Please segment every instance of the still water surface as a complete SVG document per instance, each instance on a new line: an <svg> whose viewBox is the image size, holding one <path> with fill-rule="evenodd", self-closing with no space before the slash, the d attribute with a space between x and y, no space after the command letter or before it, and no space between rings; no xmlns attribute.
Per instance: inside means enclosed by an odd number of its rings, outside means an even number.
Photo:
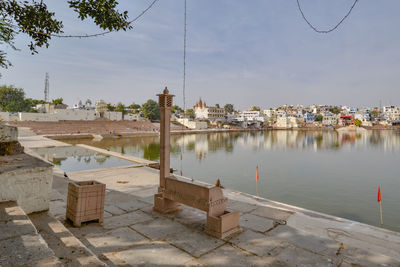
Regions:
<svg viewBox="0 0 400 267"><path fill-rule="evenodd" d="M256 166L259 166L258 194L262 197L369 224L379 226L379 207L377 201L377 188L381 185L384 222L384 227L400 232L400 131L369 131L365 134L339 133L333 131L278 131L176 135L171 136L171 165L178 174L182 171L185 176L212 183L219 178L225 187L256 195ZM159 137L139 137L137 138L105 139L99 142L86 139L74 140L66 140L70 143L82 143L152 160L159 161ZM181 151L183 155L182 163L180 159Z"/></svg>

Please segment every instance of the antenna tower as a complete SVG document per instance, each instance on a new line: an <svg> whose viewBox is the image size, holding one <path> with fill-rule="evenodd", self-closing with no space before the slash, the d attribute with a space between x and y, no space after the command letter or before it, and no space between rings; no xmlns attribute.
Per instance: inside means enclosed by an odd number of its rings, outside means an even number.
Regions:
<svg viewBox="0 0 400 267"><path fill-rule="evenodd" d="M46 73L45 78L45 82L44 97L44 101L47 102L49 101L49 75L50 74Z"/></svg>

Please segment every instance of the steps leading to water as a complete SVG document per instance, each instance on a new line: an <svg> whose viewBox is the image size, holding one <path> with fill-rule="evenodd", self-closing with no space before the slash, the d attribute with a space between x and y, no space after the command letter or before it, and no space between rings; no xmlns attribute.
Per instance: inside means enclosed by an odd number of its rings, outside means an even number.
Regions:
<svg viewBox="0 0 400 267"><path fill-rule="evenodd" d="M42 237L34 226L29 218L22 209L18 206L16 202L0 202L0 266L62 266L62 264Z"/></svg>
<svg viewBox="0 0 400 267"><path fill-rule="evenodd" d="M69 231L62 223L46 212L33 213L28 216L16 202L0 202L0 266L107 266L103 262Z"/></svg>

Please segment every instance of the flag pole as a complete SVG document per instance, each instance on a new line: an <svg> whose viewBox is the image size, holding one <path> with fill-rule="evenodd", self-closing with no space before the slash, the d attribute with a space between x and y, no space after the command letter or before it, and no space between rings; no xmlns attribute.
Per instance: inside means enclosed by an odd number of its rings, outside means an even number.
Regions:
<svg viewBox="0 0 400 267"><path fill-rule="evenodd" d="M258 185L259 176L258 169L258 164L256 167L256 195L259 196Z"/></svg>
<svg viewBox="0 0 400 267"><path fill-rule="evenodd" d="M377 201L379 202L380 210L380 221L382 227L383 225L383 219L382 210L382 206L381 195L380 186L378 186L378 188Z"/></svg>

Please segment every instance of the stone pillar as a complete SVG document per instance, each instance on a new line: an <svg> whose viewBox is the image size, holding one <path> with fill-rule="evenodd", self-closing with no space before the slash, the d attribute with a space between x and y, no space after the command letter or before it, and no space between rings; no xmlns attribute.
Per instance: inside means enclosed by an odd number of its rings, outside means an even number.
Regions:
<svg viewBox="0 0 400 267"><path fill-rule="evenodd" d="M174 95L169 94L168 88L165 88L162 94L158 94L159 99L160 119L160 178L158 190L158 194L154 194L154 205L153 209L158 212L165 213L173 212L180 209L180 203L164 198L163 194L166 189L166 177L172 176L170 174L170 117L172 105L172 99Z"/></svg>
<svg viewBox="0 0 400 267"><path fill-rule="evenodd" d="M160 180L159 187L165 188L165 177L169 176L170 172L170 119L172 104L172 98L175 96L170 94L166 86L162 94L158 94L159 99L160 119Z"/></svg>

